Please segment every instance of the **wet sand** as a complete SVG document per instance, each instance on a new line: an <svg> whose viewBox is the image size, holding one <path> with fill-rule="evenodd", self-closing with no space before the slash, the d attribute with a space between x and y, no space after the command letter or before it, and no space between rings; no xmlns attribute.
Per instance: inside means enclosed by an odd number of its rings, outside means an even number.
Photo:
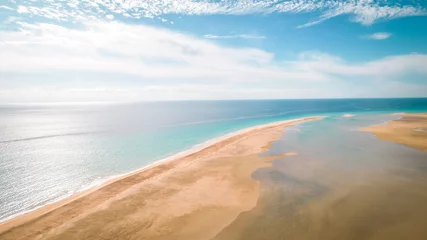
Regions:
<svg viewBox="0 0 427 240"><path fill-rule="evenodd" d="M214 237L225 227L234 221L240 213L250 210L255 206L258 198L259 182L250 177L255 170L270 165L272 160L293 154L288 152L280 156L259 156L260 153L267 151L272 141L277 140L283 134L283 128L307 121L320 119L320 116L271 124L242 131L217 142L196 152L164 162L109 182L101 187L95 188L4 223L0 225L0 239L167 239L208 239Z"/></svg>
<svg viewBox="0 0 427 240"><path fill-rule="evenodd" d="M365 131L371 132L375 134L379 139L383 140L397 143L417 149L423 151L427 151L427 114L426 113L422 114L401 114L402 118L398 120L391 121L385 124L368 127L363 129Z"/></svg>
<svg viewBox="0 0 427 240"><path fill-rule="evenodd" d="M363 181L356 184L337 175L336 178L346 182L341 185L310 179L292 178L287 174L272 170L268 175L274 175L274 178L283 178L283 183L265 184L255 208L239 215L237 219L213 239L218 240L237 240L286 239L303 240L307 239L316 240L358 240L362 239L385 240L398 240L405 239L422 240L427 238L427 231L425 224L427 219L426 192L427 182L425 178L418 179L419 183L413 185L414 181L388 176L382 176L383 179L371 179L370 183Z"/></svg>
<svg viewBox="0 0 427 240"><path fill-rule="evenodd" d="M276 160L272 166L257 170L253 176L260 181L260 195L256 206L251 210L241 213L234 221L215 236L214 240L260 240L264 239L323 240L358 240L362 239L381 240L399 240L403 239L420 240L427 239L427 191L427 155L422 152L373 138L365 133L347 129L341 134L343 127L338 125L338 137L321 149L328 153L299 149L298 155ZM305 145L301 148L310 148L317 145L316 141L322 140L326 142L335 135L330 135L332 130L325 127L337 125L333 122L329 125L321 125L329 132L324 136L312 136L316 139L312 145L306 139L302 138ZM338 149L338 144L344 142L358 154L354 158L354 152L348 153L349 148ZM359 140L352 143L348 138L353 136ZM285 136L285 140L291 136L290 132ZM341 151L345 152L341 155L336 154ZM294 136L301 136L300 132Z"/></svg>

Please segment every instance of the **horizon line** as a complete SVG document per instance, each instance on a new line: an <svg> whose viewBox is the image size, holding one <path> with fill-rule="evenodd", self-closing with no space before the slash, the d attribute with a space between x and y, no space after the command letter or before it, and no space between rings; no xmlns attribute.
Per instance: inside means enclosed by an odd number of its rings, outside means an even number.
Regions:
<svg viewBox="0 0 427 240"><path fill-rule="evenodd" d="M0 106L15 105L111 105L130 104L145 103L168 102L203 102L226 101L275 101L298 100L358 100L381 99L427 99L427 95L422 97L361 97L353 98L355 97L343 98L307 98L275 98L267 99L269 98L251 99L187 99L165 100L151 100L129 101L119 101L115 102L111 101L68 101L36 102L12 102L0 103Z"/></svg>

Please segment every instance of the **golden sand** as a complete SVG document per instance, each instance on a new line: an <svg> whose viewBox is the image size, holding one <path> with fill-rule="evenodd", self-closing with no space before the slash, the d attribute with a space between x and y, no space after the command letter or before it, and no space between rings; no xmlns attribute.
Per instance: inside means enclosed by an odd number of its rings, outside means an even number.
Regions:
<svg viewBox="0 0 427 240"><path fill-rule="evenodd" d="M250 177L257 168L268 166L272 160L284 156L260 157L259 154L267 150L272 142L280 137L283 132L283 128L303 122L317 119L321 117L308 118L271 124L246 130L217 142L194 153L168 161L120 178L95 189L89 190L60 202L42 208L7 222L0 225L0 239L154 239L208 239L213 237L229 224L235 220L240 213L251 209L256 205L259 183Z"/></svg>
<svg viewBox="0 0 427 240"><path fill-rule="evenodd" d="M425 113L423 114L401 114L402 118L398 120L391 121L385 124L365 128L362 130L374 133L379 139L394 142L408 146L423 151L427 151L427 114Z"/></svg>

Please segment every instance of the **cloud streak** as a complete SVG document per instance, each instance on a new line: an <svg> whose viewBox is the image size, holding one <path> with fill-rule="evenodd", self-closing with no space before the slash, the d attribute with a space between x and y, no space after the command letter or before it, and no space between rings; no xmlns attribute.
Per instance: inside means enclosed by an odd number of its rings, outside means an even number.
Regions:
<svg viewBox="0 0 427 240"><path fill-rule="evenodd" d="M12 11L15 10L13 8L6 6L2 5L1 4L0 9L4 9Z"/></svg>
<svg viewBox="0 0 427 240"><path fill-rule="evenodd" d="M43 17L60 21L66 21L72 19L88 19L99 18L108 14L120 15L127 18L133 18L138 19L144 17L152 18L169 14L200 15L215 15L213 14L230 15L267 14L276 12L279 13L317 13L318 17L311 22L300 25L299 28L309 27L322 22L328 19L343 15L351 15L350 20L365 25L373 25L376 21L411 16L427 15L426 9L415 3L404 5L383 0L299 0L276 1L272 0L265 1L251 0L213 1L204 0L198 1L186 0L182 0L178 2L172 2L168 0L135 0L131 1L115 0L97 0L99 1L86 0L67 2L54 2L50 0L42 0L40 7L33 6L31 0L22 0L16 8L18 13Z"/></svg>
<svg viewBox="0 0 427 240"><path fill-rule="evenodd" d="M384 40L389 38L393 35L391 33L385 32L376 32L378 33L374 33L369 35L364 36L365 38L375 40Z"/></svg>

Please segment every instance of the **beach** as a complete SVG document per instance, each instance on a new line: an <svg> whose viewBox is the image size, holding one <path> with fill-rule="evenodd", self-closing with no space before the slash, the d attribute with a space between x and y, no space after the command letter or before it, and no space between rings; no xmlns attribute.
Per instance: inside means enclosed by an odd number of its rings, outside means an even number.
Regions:
<svg viewBox="0 0 427 240"><path fill-rule="evenodd" d="M363 131L371 132L375 134L379 139L387 141L393 142L424 151L427 151L427 113L413 114L407 114L401 113L396 116L400 116L400 119L390 121L385 124L372 126L371 127L363 128Z"/></svg>
<svg viewBox="0 0 427 240"><path fill-rule="evenodd" d="M95 0L1 0L0 10L0 240L407 240L427 240L427 0Z"/></svg>
<svg viewBox="0 0 427 240"><path fill-rule="evenodd" d="M7 212L12 203L25 204L27 199L41 204L39 208L0 223L0 239L213 239L218 240L255 239L326 239L330 240L353 239L426 239L427 233L423 225L427 218L427 195L424 190L427 185L427 152L414 143L422 143L425 136L425 114L404 114L399 108L399 114L387 113L354 114L350 117L343 117L344 113L328 114L324 117L303 117L285 121L271 119L195 124L165 128L157 123L155 131L141 130L139 121L130 132L118 130L131 124L120 121L116 134L59 135L55 134L44 135L46 131L38 136L55 136L28 140L32 131L18 141L10 141L0 145L12 155L3 155L4 170L12 166L22 179L12 180L13 174L2 175L2 181L11 187L3 191L2 199L10 200L1 205L3 211ZM55 202L43 204L39 199L52 186L69 187L69 181L88 183L83 177L98 174L99 168L106 182ZM191 140L201 131L208 133L213 130L218 134L198 136L190 146L158 160L147 161L143 156L150 156L147 145L158 146L159 150L180 149L167 143ZM67 157L64 162L57 162L58 157L79 151L82 145L77 143L88 143L88 148L102 142L96 149L74 159ZM57 154L35 154L36 158L19 157L11 148L23 149L23 153L53 152ZM125 153L118 161L112 159L115 155L108 140ZM97 154L108 149L105 162ZM108 170L122 166L129 170L124 172ZM32 189L32 182L48 187ZM15 198L16 193L25 193L28 198ZM104 129L112 123L101 125L95 117L94 122ZM136 156L141 159L132 166L132 156ZM79 129L84 130L86 125L78 123ZM46 162L42 161L44 156L52 156ZM31 164L31 159L38 159L37 164ZM85 172L77 171L83 164ZM44 126L35 124L33 130ZM64 176L55 183L56 176ZM33 172L39 168L44 172ZM47 113L42 111L43 120ZM380 131L387 133L384 138ZM402 137L406 142L399 142Z"/></svg>
<svg viewBox="0 0 427 240"><path fill-rule="evenodd" d="M405 99L351 100L339 99L332 100L211 101L163 102L108 105L68 105L0 106L0 174L1 191L0 198L0 223L70 197L98 186L111 179L115 179L156 163L176 157L177 152L182 156L238 131L252 127L280 121L319 115L328 116L327 120L335 121L334 116L338 116L349 123L357 123L363 112L374 114L402 112L418 112L426 106L427 99ZM359 127L365 127L379 124L389 120L385 119L378 122L367 123ZM350 113L355 116L346 119L342 116Z"/></svg>
<svg viewBox="0 0 427 240"><path fill-rule="evenodd" d="M249 210L255 206L258 196L258 182L250 176L257 169L269 166L272 160L294 154L290 152L275 156L259 156L259 154L268 150L271 143L281 137L284 128L297 124L313 120L317 120L322 117L307 118L285 121L250 128L229 136L187 155L168 160L111 181L99 187L91 189L54 204L39 209L1 224L0 229L0 239L162 239L166 238L181 239L208 239L213 237L236 218L241 212Z"/></svg>

